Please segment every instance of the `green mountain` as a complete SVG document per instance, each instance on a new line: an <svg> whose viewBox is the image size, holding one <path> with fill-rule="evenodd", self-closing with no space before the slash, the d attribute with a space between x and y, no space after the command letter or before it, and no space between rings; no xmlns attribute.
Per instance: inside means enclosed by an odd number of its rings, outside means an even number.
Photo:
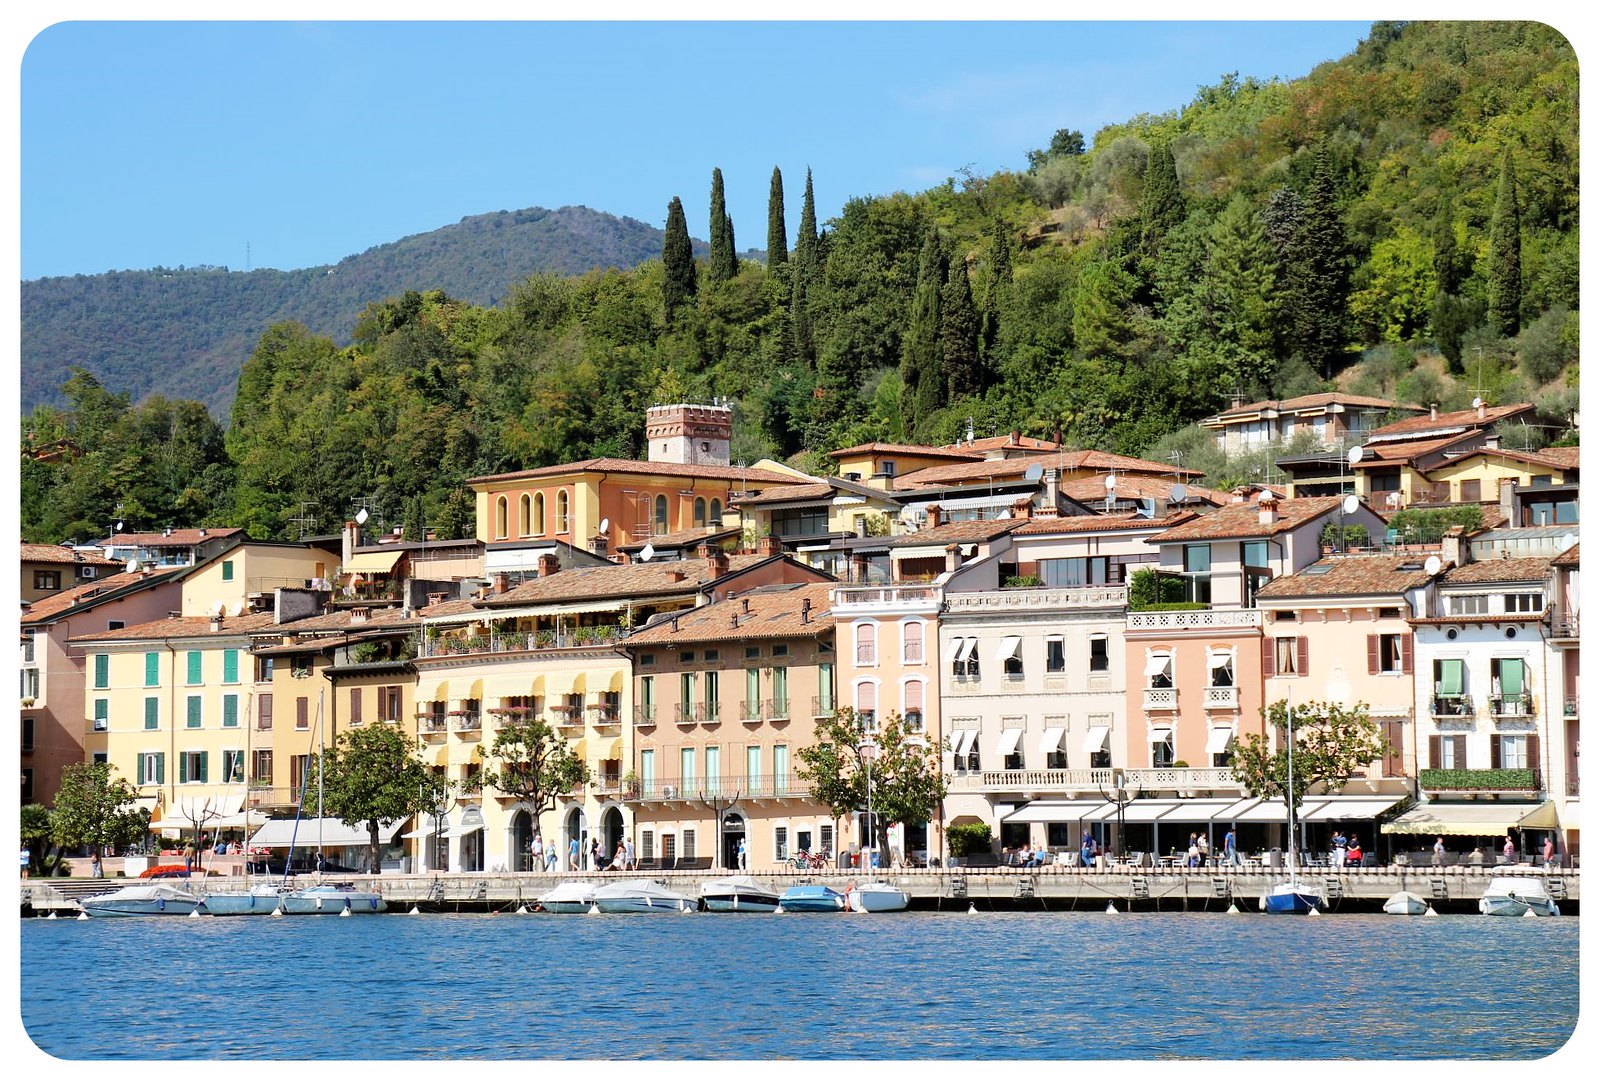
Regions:
<svg viewBox="0 0 1600 1081"><path fill-rule="evenodd" d="M554 210L535 208L466 217L459 223L385 244L326 266L291 271L263 270L237 272L215 267L141 270L38 279L22 283L21 399L24 410L42 402L58 402L71 365L86 367L107 387L139 399L151 393L202 400L216 415L225 415L232 400L240 367L270 324L290 319L340 341L346 341L366 304L416 289L440 289L452 296L488 307L501 302L510 286L541 270L575 276L595 268L628 268L661 254L663 232L646 223L574 205Z"/></svg>

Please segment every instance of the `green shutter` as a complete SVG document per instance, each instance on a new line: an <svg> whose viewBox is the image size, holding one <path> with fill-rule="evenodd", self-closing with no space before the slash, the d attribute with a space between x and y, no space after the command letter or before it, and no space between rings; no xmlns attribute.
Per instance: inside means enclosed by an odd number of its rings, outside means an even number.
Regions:
<svg viewBox="0 0 1600 1081"><path fill-rule="evenodd" d="M751 704L749 708L753 709L760 696L759 679L759 669L746 669L746 699Z"/></svg>
<svg viewBox="0 0 1600 1081"><path fill-rule="evenodd" d="M831 712L834 704L833 669L833 663L823 663L818 665L819 673L819 703L823 711Z"/></svg>
<svg viewBox="0 0 1600 1081"><path fill-rule="evenodd" d="M202 653L198 651L188 651L187 656L187 684L194 685L202 683Z"/></svg>
<svg viewBox="0 0 1600 1081"><path fill-rule="evenodd" d="M94 660L94 684L97 689L103 689L109 687L109 656L105 654L96 654Z"/></svg>
<svg viewBox="0 0 1600 1081"><path fill-rule="evenodd" d="M1502 696L1509 698L1522 695L1524 680L1524 669L1522 659L1500 659L1499 663L1501 692Z"/></svg>
<svg viewBox="0 0 1600 1081"><path fill-rule="evenodd" d="M94 720L96 729L105 729L108 725L108 700L104 699L96 699L94 702Z"/></svg>
<svg viewBox="0 0 1600 1081"><path fill-rule="evenodd" d="M1440 675L1439 694L1443 696L1461 695L1464 682L1464 662L1459 659L1447 659L1440 661Z"/></svg>
<svg viewBox="0 0 1600 1081"><path fill-rule="evenodd" d="M189 757L185 754L180 754L178 758L179 771L178 782L181 784L187 783L190 779L188 774L189 762Z"/></svg>
<svg viewBox="0 0 1600 1081"><path fill-rule="evenodd" d="M239 653L237 649L224 650L223 657L223 683L235 683L239 681L238 669Z"/></svg>
<svg viewBox="0 0 1600 1081"><path fill-rule="evenodd" d="M200 696L189 696L187 700L187 728L200 728L202 723L202 700Z"/></svg>
<svg viewBox="0 0 1600 1081"><path fill-rule="evenodd" d="M160 681L159 670L159 653L149 652L145 654L145 671L144 682L147 687L158 686Z"/></svg>
<svg viewBox="0 0 1600 1081"><path fill-rule="evenodd" d="M165 784L165 752L160 752L156 754L156 776L155 780L157 784Z"/></svg>
<svg viewBox="0 0 1600 1081"><path fill-rule="evenodd" d="M144 704L144 729L153 731L159 727L159 699L154 697L146 697Z"/></svg>
<svg viewBox="0 0 1600 1081"><path fill-rule="evenodd" d="M222 562L222 581L232 581L234 577L234 566L232 560L227 560Z"/></svg>
<svg viewBox="0 0 1600 1081"><path fill-rule="evenodd" d="M204 783L208 781L208 766L209 752L203 751L199 753L198 760L199 769L198 772L198 781Z"/></svg>
<svg viewBox="0 0 1600 1081"><path fill-rule="evenodd" d="M146 783L145 771L146 761L145 756L141 754L137 757L136 780L136 784L141 786Z"/></svg>
<svg viewBox="0 0 1600 1081"><path fill-rule="evenodd" d="M223 697L223 717L222 721L223 727L238 727L238 696L230 694Z"/></svg>

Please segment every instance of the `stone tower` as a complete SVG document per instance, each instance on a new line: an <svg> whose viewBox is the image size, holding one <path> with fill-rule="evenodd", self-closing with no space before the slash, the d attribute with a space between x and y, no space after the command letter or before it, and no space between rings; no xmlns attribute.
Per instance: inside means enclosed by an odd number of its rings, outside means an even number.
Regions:
<svg viewBox="0 0 1600 1081"><path fill-rule="evenodd" d="M690 404L684 403L652 406L647 411L648 461L661 463L726 466L730 464L730 444L732 432L732 411L730 405L713 402L713 404Z"/></svg>

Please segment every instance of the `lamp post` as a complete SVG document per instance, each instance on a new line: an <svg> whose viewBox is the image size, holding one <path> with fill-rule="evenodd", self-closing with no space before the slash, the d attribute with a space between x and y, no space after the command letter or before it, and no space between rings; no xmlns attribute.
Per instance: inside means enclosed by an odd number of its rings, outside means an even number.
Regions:
<svg viewBox="0 0 1600 1081"><path fill-rule="evenodd" d="M724 859L724 815L736 805L742 790L736 790L731 798L724 799L716 788L700 790L700 799L714 811L717 825L716 833L715 866L720 869L726 869Z"/></svg>
<svg viewBox="0 0 1600 1081"><path fill-rule="evenodd" d="M1114 802L1117 807L1116 821L1117 827L1116 843L1113 852L1114 857L1121 858L1124 854L1125 811L1127 806L1142 794L1142 784L1138 784L1131 795L1126 785L1126 774L1122 768L1112 770L1112 788L1108 791L1098 784L1102 797L1109 802Z"/></svg>
<svg viewBox="0 0 1600 1081"><path fill-rule="evenodd" d="M871 765L877 749L876 744L869 738L858 744L858 749L865 767L867 782L867 841L864 870L871 868L871 857L875 849L876 838L872 805L873 787Z"/></svg>

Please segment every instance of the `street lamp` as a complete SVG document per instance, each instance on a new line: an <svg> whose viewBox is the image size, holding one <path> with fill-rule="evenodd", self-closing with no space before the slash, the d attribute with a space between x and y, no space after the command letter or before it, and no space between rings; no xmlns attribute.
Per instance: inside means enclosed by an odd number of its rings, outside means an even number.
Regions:
<svg viewBox="0 0 1600 1081"><path fill-rule="evenodd" d="M1126 783L1126 774L1122 768L1112 770L1112 787L1109 792L1103 786L1097 784L1105 801L1116 803L1117 809L1116 819L1117 827L1116 841L1113 856L1120 859L1124 854L1125 811L1127 806L1142 795L1142 783L1136 782L1135 790L1130 796Z"/></svg>
<svg viewBox="0 0 1600 1081"><path fill-rule="evenodd" d="M867 781L867 833L866 862L863 869L870 869L872 855L875 850L876 838L872 805L873 787L871 765L878 746L869 738L856 745L865 766Z"/></svg>

